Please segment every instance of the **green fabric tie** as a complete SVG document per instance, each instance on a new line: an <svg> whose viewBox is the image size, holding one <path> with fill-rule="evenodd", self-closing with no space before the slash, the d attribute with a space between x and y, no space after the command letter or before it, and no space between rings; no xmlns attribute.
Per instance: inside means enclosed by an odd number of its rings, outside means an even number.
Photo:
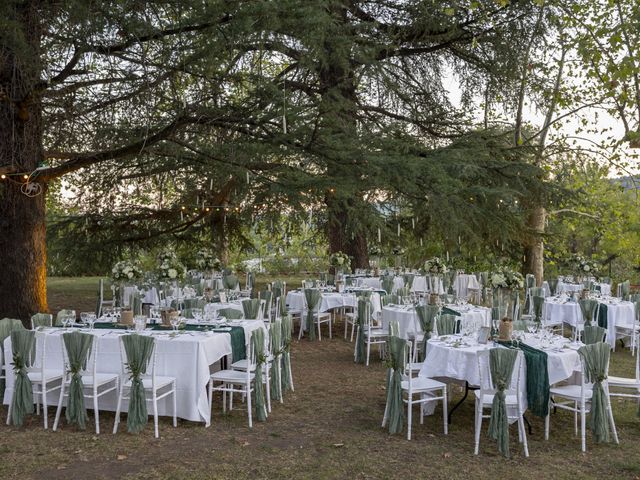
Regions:
<svg viewBox="0 0 640 480"><path fill-rule="evenodd" d="M389 430L390 434L400 433L403 429L404 417L404 411L402 397L402 376L406 367L406 340L392 335L387 342L387 364L388 368L387 377L387 415Z"/></svg>
<svg viewBox="0 0 640 480"><path fill-rule="evenodd" d="M606 304L603 303L599 305L598 310L598 326L603 328L606 329L608 328L608 308ZM636 312L638 312L638 307L640 307L640 305L636 304Z"/></svg>
<svg viewBox="0 0 640 480"><path fill-rule="evenodd" d="M385 276L383 277L382 278L382 287L387 293L388 294L393 294L394 278L391 276Z"/></svg>
<svg viewBox="0 0 640 480"><path fill-rule="evenodd" d="M233 320L242 319L244 315L243 312L234 308L224 308L218 310L218 314L222 317L223 317L229 320Z"/></svg>
<svg viewBox="0 0 640 480"><path fill-rule="evenodd" d="M358 327L357 331L355 351L355 363L365 363L365 327L368 323L366 317L369 313L370 304L368 300L360 299L358 302L358 310L357 323Z"/></svg>
<svg viewBox="0 0 640 480"><path fill-rule="evenodd" d="M41 327L52 327L52 315L45 313L37 313L32 315L31 319L32 325L34 329Z"/></svg>
<svg viewBox="0 0 640 480"><path fill-rule="evenodd" d="M584 343L587 345L603 342L607 330L599 326L594 326L588 325L584 327Z"/></svg>
<svg viewBox="0 0 640 480"><path fill-rule="evenodd" d="M245 319L253 320L257 320L258 318L261 303L261 299L246 299L242 301L242 306L244 314Z"/></svg>
<svg viewBox="0 0 640 480"><path fill-rule="evenodd" d="M269 329L270 341L270 348L273 361L271 365L271 378L270 389L271 397L275 400L280 400L282 397L281 362L281 356L283 351L282 332L282 324L281 320L277 320L272 322Z"/></svg>
<svg viewBox="0 0 640 480"><path fill-rule="evenodd" d="M591 299L580 299L579 302L580 309L582 313L585 326L590 326L592 321L594 318L595 311L598 306L597 300Z"/></svg>
<svg viewBox="0 0 640 480"><path fill-rule="evenodd" d="M142 375L146 374L155 344L155 338L148 336L143 336L136 334L131 334L122 336L122 342L125 350L126 360L126 367L131 381L130 394L127 422L127 428L130 433L137 433L143 430L147 423L148 419L145 392L143 384Z"/></svg>
<svg viewBox="0 0 640 480"><path fill-rule="evenodd" d="M81 372L87 368L87 362L89 358L94 339L93 335L75 331L63 334L63 340L67 354L71 376L68 394L68 400L66 412L66 418L68 423L75 424L83 431L86 427L86 421L88 418L85 407L84 396L84 387Z"/></svg>
<svg viewBox="0 0 640 480"><path fill-rule="evenodd" d="M426 355L428 340L430 338L433 328L433 324L439 310L437 305L417 305L415 308L424 336L420 361L424 361Z"/></svg>
<svg viewBox="0 0 640 480"><path fill-rule="evenodd" d="M10 333L13 357L13 368L15 375L15 380L13 396L11 402L11 421L14 426L20 427L24 424L25 415L33 413L33 389L32 384L28 376L28 368L34 365L36 345L35 331L31 330L21 329L14 328Z"/></svg>
<svg viewBox="0 0 640 480"><path fill-rule="evenodd" d="M281 328L282 328L282 382L282 391L292 390L291 377L290 349L293 326L292 316L287 315L282 318Z"/></svg>
<svg viewBox="0 0 640 480"><path fill-rule="evenodd" d="M508 414L506 404L506 396L505 392L511 383L512 374L514 366L518 353L516 349L492 348L489 353L489 365L491 373L493 388L497 391L493 399L492 408L488 431L489 437L497 441L499 452L508 459L510 455L509 446L509 433Z"/></svg>
<svg viewBox="0 0 640 480"><path fill-rule="evenodd" d="M321 292L317 289L305 289L304 293L307 305L307 311L306 322L309 335L309 340L314 341L316 340L316 335L314 323L314 317L315 311L319 304L321 299Z"/></svg>
<svg viewBox="0 0 640 480"><path fill-rule="evenodd" d="M4 342L6 338L10 336L11 332L14 330L24 330L24 326L22 322L17 319L3 318L0 322L0 354L2 355L2 359L4 362ZM0 381L0 399L2 399L4 395L5 387L5 380L3 377Z"/></svg>
<svg viewBox="0 0 640 480"><path fill-rule="evenodd" d="M585 381L593 383L593 390L591 402L591 410L590 427L596 443L609 442L609 420L607 412L607 398L602 383L607 377L606 373L609 362L610 352L610 348L608 344L600 342L581 347L578 351L583 360L584 368Z"/></svg>
<svg viewBox="0 0 640 480"><path fill-rule="evenodd" d="M234 274L230 274L228 275L223 276L222 281L225 289L230 290L235 290L239 283L238 277Z"/></svg>
<svg viewBox="0 0 640 480"><path fill-rule="evenodd" d="M533 305L534 315L536 323L540 323L542 319L542 314L544 302L545 301L544 297L540 296L533 296L532 301L533 299Z"/></svg>
<svg viewBox="0 0 640 480"><path fill-rule="evenodd" d="M256 360L255 379L256 414L257 420L260 421L266 421L267 416L267 412L265 404L265 394L263 382L263 369L266 362L264 335L264 330L260 328L253 331L251 339L252 343L252 347L255 353Z"/></svg>
<svg viewBox="0 0 640 480"><path fill-rule="evenodd" d="M436 322L438 334L439 336L444 335L452 335L456 333L456 326L457 322L455 316L450 314L442 314L437 318Z"/></svg>

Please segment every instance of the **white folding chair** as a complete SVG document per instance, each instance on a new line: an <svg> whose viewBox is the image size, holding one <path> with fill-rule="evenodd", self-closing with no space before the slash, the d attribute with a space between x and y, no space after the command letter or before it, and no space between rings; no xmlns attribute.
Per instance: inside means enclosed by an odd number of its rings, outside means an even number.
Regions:
<svg viewBox="0 0 640 480"><path fill-rule="evenodd" d="M154 430L155 438L159 438L158 425L158 401L170 395L173 397L173 426L177 428L177 412L176 381L175 377L161 376L156 376L157 350L157 341L154 341L153 351L151 355L151 359L147 368L147 373L141 377L144 388L146 401L152 403L154 422ZM132 382L126 369L127 361L126 351L121 336L120 341L121 365L122 371L113 431L114 435L117 432L120 421L120 416L122 400L130 398L130 393ZM151 398L146 397L147 392L151 393Z"/></svg>
<svg viewBox="0 0 640 480"><path fill-rule="evenodd" d="M525 394L523 369L522 365L524 356L522 352L518 351L511 375L511 383L505 391L505 400L508 418L517 420L518 426L519 440L523 445L525 457L529 456L528 446L524 421L525 405ZM482 424L482 419L492 417L483 413L485 409L492 409L493 400L498 391L493 386L490 365L490 349L478 352L478 364L480 376L480 388L474 392L476 398L475 407L475 447L474 454L478 456Z"/></svg>
<svg viewBox="0 0 640 480"><path fill-rule="evenodd" d="M99 421L99 406L98 399L108 393L119 390L119 375L108 373L97 373L98 344L98 338L95 336L87 363L87 369L81 372L83 386L85 387L84 397L92 400L94 412L96 434L100 434ZM64 341L63 336L60 336L62 344L63 359L65 375L60 394L53 429L55 432L58 426L64 397L68 395L68 389L70 385L72 377L69 364L68 353Z"/></svg>

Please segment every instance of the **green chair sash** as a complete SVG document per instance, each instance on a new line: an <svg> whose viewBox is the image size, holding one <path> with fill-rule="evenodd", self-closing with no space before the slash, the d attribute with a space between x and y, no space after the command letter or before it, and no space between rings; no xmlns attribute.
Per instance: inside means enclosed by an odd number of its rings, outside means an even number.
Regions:
<svg viewBox="0 0 640 480"><path fill-rule="evenodd" d="M601 342L603 342L606 333L606 329L599 326L586 325L584 328L584 335L583 339L585 344L589 345Z"/></svg>
<svg viewBox="0 0 640 480"><path fill-rule="evenodd" d="M456 328L457 322L455 316L450 314L441 314L436 321L438 335L452 335L456 333Z"/></svg>
<svg viewBox="0 0 640 480"><path fill-rule="evenodd" d="M11 423L15 426L21 427L27 414L33 414L33 389L32 384L28 376L28 368L32 366L35 360L36 340L35 331L31 330L21 329L14 328L10 333L13 357L13 368L15 375L15 380L13 396L11 402Z"/></svg>
<svg viewBox="0 0 640 480"><path fill-rule="evenodd" d="M320 302L321 298L321 292L317 289L305 289L304 292L305 297L307 306L306 321L306 325L308 330L309 336L309 340L316 341L316 335L314 323L314 319L315 311Z"/></svg>
<svg viewBox="0 0 640 480"><path fill-rule="evenodd" d="M282 316L281 325L282 331L281 335L282 343L282 375L281 379L283 391L287 391L292 389L291 378L291 372L290 353L291 341L293 326L293 321L291 315Z"/></svg>
<svg viewBox="0 0 640 480"><path fill-rule="evenodd" d="M265 301L265 305L263 315L266 318L271 310L272 302L274 297L273 296L273 292L269 290L263 290L258 293L258 298Z"/></svg>
<svg viewBox="0 0 640 480"><path fill-rule="evenodd" d="M415 308L424 336L420 360L423 361L426 355L428 340L430 338L433 328L433 324L439 310L437 305L417 305Z"/></svg>
<svg viewBox="0 0 640 480"><path fill-rule="evenodd" d="M382 288L388 293L386 294L392 294L393 292L394 282L394 278L391 276L383 276L381 284L382 284Z"/></svg>
<svg viewBox="0 0 640 480"><path fill-rule="evenodd" d="M404 288L406 288L410 290L413 284L414 279L414 275L412 274L404 274L403 277L404 284Z"/></svg>
<svg viewBox="0 0 640 480"><path fill-rule="evenodd" d="M357 323L358 327L357 332L354 358L356 363L365 363L365 325L367 325L367 321L366 316L369 311L369 301L364 299L359 299L358 302Z"/></svg>
<svg viewBox="0 0 640 480"><path fill-rule="evenodd" d="M630 282L631 281L627 280L621 283L621 289L622 299L625 300L629 300L630 290Z"/></svg>
<svg viewBox="0 0 640 480"><path fill-rule="evenodd" d="M220 316L230 320L242 319L244 315L243 312L233 308L225 308L217 310Z"/></svg>
<svg viewBox="0 0 640 480"><path fill-rule="evenodd" d="M498 449L501 454L507 458L510 456L509 447L509 429L505 390L508 389L511 382L514 365L518 354L517 350L500 348L492 348L489 353L489 365L492 379L493 387L496 391L493 399L492 408L488 431L489 437L497 441Z"/></svg>
<svg viewBox="0 0 640 480"><path fill-rule="evenodd" d="M603 381L606 380L610 354L610 348L608 344L601 342L581 347L578 351L583 360L584 368L585 381L593 383L593 392L591 402L591 410L590 427L596 443L610 442L609 431L609 420L607 412L607 398L603 385Z"/></svg>
<svg viewBox="0 0 640 480"><path fill-rule="evenodd" d="M257 299L246 299L242 301L242 306L244 314L244 318L247 319L254 320L258 319L259 312L260 310L261 300L256 298Z"/></svg>
<svg viewBox="0 0 640 480"><path fill-rule="evenodd" d="M580 299L579 302L580 309L582 313L585 326L590 326L594 318L595 311L598 306L597 300L591 299Z"/></svg>
<svg viewBox="0 0 640 480"><path fill-rule="evenodd" d="M597 317L598 319L598 326L603 328L606 329L608 328L608 308L606 304L602 303L603 304L599 304ZM638 307L640 307L640 305L636 304L636 312L638 312Z"/></svg>
<svg viewBox="0 0 640 480"><path fill-rule="evenodd" d="M282 396L281 363L281 359L283 351L282 332L282 321L279 319L271 323L269 330L270 340L270 348L272 357L270 391L272 400L280 400Z"/></svg>
<svg viewBox="0 0 640 480"><path fill-rule="evenodd" d="M550 279L548 282L550 289L551 294L554 295L557 293L558 278L555 279Z"/></svg>
<svg viewBox="0 0 640 480"><path fill-rule="evenodd" d="M66 418L68 423L75 424L83 431L86 427L86 421L88 418L85 407L84 394L84 387L82 379L81 371L86 370L94 339L94 335L79 332L78 330L72 332L63 334L63 341L67 354L69 365L69 372L71 376L68 394L68 399L66 411Z"/></svg>
<svg viewBox="0 0 640 480"><path fill-rule="evenodd" d="M155 344L155 338L148 336L143 336L136 334L131 334L122 336L122 343L125 350L127 372L131 381L130 395L127 420L127 428L130 433L137 433L143 430L146 425L148 420L148 416L145 393L142 377L146 373L153 351Z"/></svg>
<svg viewBox="0 0 640 480"><path fill-rule="evenodd" d="M239 283L238 277L234 274L231 274L223 276L222 280L224 288L228 290L234 290L238 287Z"/></svg>
<svg viewBox="0 0 640 480"><path fill-rule="evenodd" d="M548 373L548 355L543 351L532 347L523 343L519 343L517 347L523 352L525 361L527 368L526 376L527 392L527 400L529 408L533 414L540 417L544 417L548 414L549 396L549 391L550 387ZM508 342L500 341L499 343L510 348L516 348L512 342ZM521 321L518 323L527 323Z"/></svg>
<svg viewBox="0 0 640 480"><path fill-rule="evenodd" d="M265 394L263 382L263 368L266 363L264 334L264 330L261 328L253 330L251 338L252 346L255 353L256 362L255 377L256 416L258 421L266 421L267 417L267 412L265 404Z"/></svg>
<svg viewBox="0 0 640 480"><path fill-rule="evenodd" d="M542 318L543 307L545 299L541 296L533 296L532 300L533 302L534 317L536 322L539 323L541 322Z"/></svg>
<svg viewBox="0 0 640 480"><path fill-rule="evenodd" d="M404 411L402 397L402 376L406 367L406 340L392 335L387 342L387 364L388 368L387 373L387 408L386 406L389 434L402 433L404 420Z"/></svg>
<svg viewBox="0 0 640 480"><path fill-rule="evenodd" d="M52 327L52 315L45 313L37 313L32 315L31 319L32 325L34 329L41 327Z"/></svg>

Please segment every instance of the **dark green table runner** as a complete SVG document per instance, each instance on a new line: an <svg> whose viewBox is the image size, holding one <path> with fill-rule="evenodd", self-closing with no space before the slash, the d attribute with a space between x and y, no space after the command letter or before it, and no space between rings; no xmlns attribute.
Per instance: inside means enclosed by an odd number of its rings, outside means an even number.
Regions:
<svg viewBox="0 0 640 480"><path fill-rule="evenodd" d="M523 351L527 368L526 382L528 407L534 415L544 417L548 414L549 396L548 357L547 353L520 342L517 346L512 342L499 341L499 343L509 348L518 348Z"/></svg>

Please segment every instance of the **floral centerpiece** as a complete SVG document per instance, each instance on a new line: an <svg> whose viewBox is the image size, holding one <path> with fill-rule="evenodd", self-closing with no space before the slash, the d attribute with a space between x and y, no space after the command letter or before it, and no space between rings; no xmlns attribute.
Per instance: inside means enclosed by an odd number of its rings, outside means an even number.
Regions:
<svg viewBox="0 0 640 480"><path fill-rule="evenodd" d="M111 273L112 273L111 277L114 283L119 283L128 281L132 281L143 277L143 273L140 267L136 263L128 261L120 261L115 264L112 269Z"/></svg>
<svg viewBox="0 0 640 480"><path fill-rule="evenodd" d="M597 271L599 267L598 263L593 260L585 258L581 255L577 254L573 254L570 258L568 262L569 266L574 273L577 277L588 276L592 275L595 276L597 275Z"/></svg>
<svg viewBox="0 0 640 480"><path fill-rule="evenodd" d="M450 268L446 264L441 258L437 257L433 257L425 262L424 267L426 272L431 274L442 275L448 272Z"/></svg>
<svg viewBox="0 0 640 480"><path fill-rule="evenodd" d="M396 245L392 250L392 254L395 256L402 256L405 254L405 250L403 247Z"/></svg>
<svg viewBox="0 0 640 480"><path fill-rule="evenodd" d="M158 258L158 275L160 279L167 280L174 280L183 278L186 272L186 269L183 264L179 261L174 253L170 251L163 251Z"/></svg>
<svg viewBox="0 0 640 480"><path fill-rule="evenodd" d="M350 269L350 264L351 262L349 256L342 252L335 252L329 256L329 262L331 266L336 268L336 270Z"/></svg>
<svg viewBox="0 0 640 480"><path fill-rule="evenodd" d="M210 250L206 249L200 249L196 254L196 258L195 262L198 269L202 271L217 271L221 270L222 264L220 260L214 256Z"/></svg>
<svg viewBox="0 0 640 480"><path fill-rule="evenodd" d="M519 289L524 287L524 278L522 274L506 266L501 266L492 272L489 278L489 285L495 289L505 288L510 289Z"/></svg>
<svg viewBox="0 0 640 480"><path fill-rule="evenodd" d="M378 257L382 255L382 250L379 246L375 245L374 245L369 248L369 256L374 257Z"/></svg>

